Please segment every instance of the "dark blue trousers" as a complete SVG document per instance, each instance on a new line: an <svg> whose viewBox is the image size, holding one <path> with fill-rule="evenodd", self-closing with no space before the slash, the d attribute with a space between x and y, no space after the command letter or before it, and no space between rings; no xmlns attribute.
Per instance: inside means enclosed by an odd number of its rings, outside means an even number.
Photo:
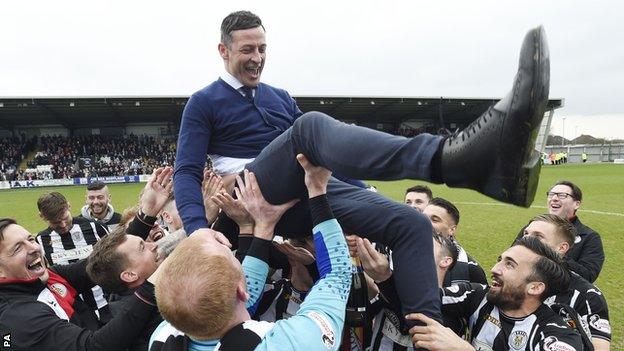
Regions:
<svg viewBox="0 0 624 351"><path fill-rule="evenodd" d="M424 134L411 138L395 136L361 127L345 124L319 112L310 112L297 119L293 126L269 144L247 168L255 174L264 197L271 203L280 204L295 198L302 198L300 202L284 214L277 226L276 233L285 237L298 237L310 234L312 226L307 205L307 196L304 180L304 172L296 160L296 154L302 153L313 163L349 178L379 180L413 179L430 180L431 161L441 142L442 137ZM327 196L333 212L346 234L355 234L386 245L392 250L394 266L394 278L404 313L420 312L441 321L440 302L435 265L433 258L432 226L425 216L409 207L362 188L356 187L332 178L329 183Z"/></svg>

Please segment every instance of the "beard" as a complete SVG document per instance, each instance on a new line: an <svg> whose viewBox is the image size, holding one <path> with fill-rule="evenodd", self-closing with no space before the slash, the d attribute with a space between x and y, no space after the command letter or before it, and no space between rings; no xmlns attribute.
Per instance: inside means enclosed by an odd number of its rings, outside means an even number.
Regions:
<svg viewBox="0 0 624 351"><path fill-rule="evenodd" d="M105 209L107 209L107 205L92 205L94 204L90 205L90 209L93 214L99 214L97 215L104 213Z"/></svg>
<svg viewBox="0 0 624 351"><path fill-rule="evenodd" d="M509 286L503 285L498 292L494 292L490 289L486 295L487 301L491 303L497 307L502 310L516 310L520 308L526 297L523 288L518 286Z"/></svg>

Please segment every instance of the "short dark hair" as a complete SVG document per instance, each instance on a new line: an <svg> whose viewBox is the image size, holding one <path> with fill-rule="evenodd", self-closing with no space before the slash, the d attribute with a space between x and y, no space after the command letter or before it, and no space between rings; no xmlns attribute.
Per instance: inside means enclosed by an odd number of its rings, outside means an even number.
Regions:
<svg viewBox="0 0 624 351"><path fill-rule="evenodd" d="M514 246L519 245L523 246L535 253L540 257L534 265L532 273L527 277L526 282L537 281L544 283L546 288L540 297L541 302L548 297L555 295L568 289L570 282L570 274L562 258L552 249L535 237L529 236L524 236L515 242Z"/></svg>
<svg viewBox="0 0 624 351"><path fill-rule="evenodd" d="M103 237L93 246L93 250L87 260L86 270L91 280L110 292L122 292L129 287L121 280L120 275L129 263L128 258L116 249L127 240L124 226L118 226L115 230Z"/></svg>
<svg viewBox="0 0 624 351"><path fill-rule="evenodd" d="M557 185L564 185L570 187L572 191L572 196L575 200L582 201L582 192L580 188L578 186L571 182L566 180L560 180L555 183L551 188Z"/></svg>
<svg viewBox="0 0 624 351"><path fill-rule="evenodd" d="M221 42L229 48L232 42L232 32L238 30L242 30L254 28L259 27L266 31L263 25L261 20L258 16L253 13L249 11L238 11L231 13L223 19L221 26Z"/></svg>
<svg viewBox="0 0 624 351"><path fill-rule="evenodd" d="M103 182L98 180L99 181L95 181L87 185L87 190L89 191L100 190L107 186L107 184Z"/></svg>
<svg viewBox="0 0 624 351"><path fill-rule="evenodd" d="M455 241L452 238L444 236L437 232L438 231L433 230L433 237L435 241L439 243L448 256L452 257L452 264L447 268L449 272L455 265L458 260L459 252L459 248Z"/></svg>
<svg viewBox="0 0 624 351"><path fill-rule="evenodd" d="M4 239L4 232L8 226L12 225L13 224L17 224L17 223L14 219L10 218L0 218L0 241L1 243Z"/></svg>
<svg viewBox="0 0 624 351"><path fill-rule="evenodd" d="M449 201L445 199L438 197L437 197L430 200L429 205L433 205L444 208L447 212L452 217L455 222L456 226L458 223L459 225L460 215L459 211L456 206Z"/></svg>
<svg viewBox="0 0 624 351"><path fill-rule="evenodd" d="M560 217L556 215L548 214L542 214L538 215L531 219L531 222L538 221L544 222L552 224L556 227L557 234L561 237L568 243L570 248L573 246L577 235L577 231L575 227L567 220Z"/></svg>
<svg viewBox="0 0 624 351"><path fill-rule="evenodd" d="M426 194L430 200L433 196L432 192L430 188L424 185L416 185L406 189L405 194L406 195L411 192L422 193Z"/></svg>
<svg viewBox="0 0 624 351"><path fill-rule="evenodd" d="M68 208L69 205L67 200L61 193L57 192L50 192L40 196L37 202L37 206L39 211L45 219L50 220L56 220L60 218Z"/></svg>

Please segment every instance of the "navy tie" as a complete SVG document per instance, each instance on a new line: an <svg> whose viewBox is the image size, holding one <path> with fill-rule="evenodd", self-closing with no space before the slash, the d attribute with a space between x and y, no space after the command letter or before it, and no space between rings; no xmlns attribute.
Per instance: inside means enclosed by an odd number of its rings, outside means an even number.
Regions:
<svg viewBox="0 0 624 351"><path fill-rule="evenodd" d="M243 86L239 89L243 92L245 98L249 101L253 103L253 88L247 86Z"/></svg>

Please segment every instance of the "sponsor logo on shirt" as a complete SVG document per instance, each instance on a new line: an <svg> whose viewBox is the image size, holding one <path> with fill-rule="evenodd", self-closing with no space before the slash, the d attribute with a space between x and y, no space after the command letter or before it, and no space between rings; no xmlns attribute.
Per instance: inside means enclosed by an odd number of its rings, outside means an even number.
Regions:
<svg viewBox="0 0 624 351"><path fill-rule="evenodd" d="M50 286L50 289L57 293L60 296L64 298L67 294L67 288L63 285L60 283L55 283Z"/></svg>
<svg viewBox="0 0 624 351"><path fill-rule="evenodd" d="M61 260L70 260L77 259L77 260L86 258L90 255L93 250L92 245L88 245L80 248L71 249L63 251L50 253L53 263L57 263Z"/></svg>
<svg viewBox="0 0 624 351"><path fill-rule="evenodd" d="M335 338L335 334L333 329L330 324L325 317L318 313L313 311L311 311L306 314L318 325L322 335L322 341L324 345L327 349L332 349L334 346L336 341Z"/></svg>
<svg viewBox="0 0 624 351"><path fill-rule="evenodd" d="M493 324L499 328L501 328L501 324L499 320L491 315L492 314L487 314L485 317L487 321L488 321Z"/></svg>
<svg viewBox="0 0 624 351"><path fill-rule="evenodd" d="M609 321L605 319L600 318L599 314L594 314L589 317L589 325L593 328L604 333L612 334L611 333L611 329Z"/></svg>
<svg viewBox="0 0 624 351"><path fill-rule="evenodd" d="M577 351L576 349L567 343L559 340L555 337L554 336L550 336L544 339L544 350L549 351Z"/></svg>

